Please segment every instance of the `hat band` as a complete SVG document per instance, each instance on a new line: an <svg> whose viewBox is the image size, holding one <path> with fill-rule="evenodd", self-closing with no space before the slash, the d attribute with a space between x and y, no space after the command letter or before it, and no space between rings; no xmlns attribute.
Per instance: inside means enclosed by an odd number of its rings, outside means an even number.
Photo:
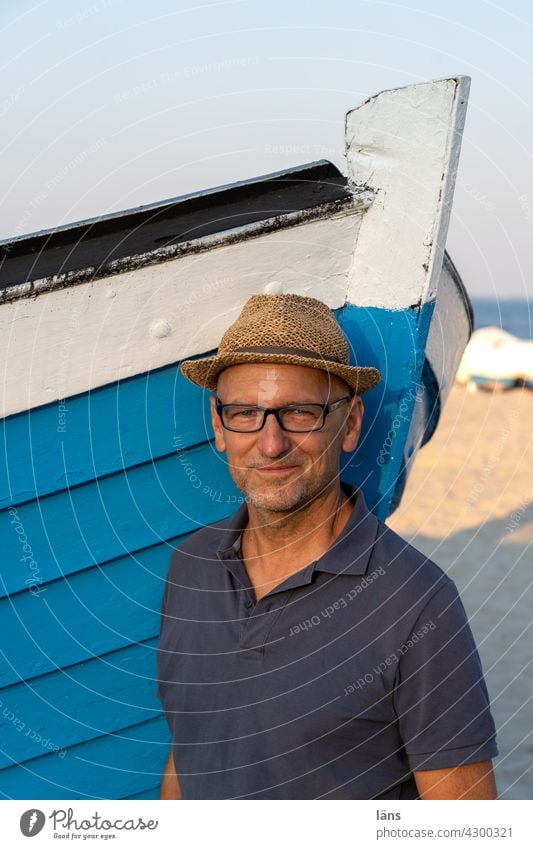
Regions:
<svg viewBox="0 0 533 849"><path fill-rule="evenodd" d="M343 364L341 360L331 355L326 356L316 352L299 349L271 346L258 346L256 347L251 347L235 349L233 353L271 354L278 354L303 357L318 360Z"/></svg>

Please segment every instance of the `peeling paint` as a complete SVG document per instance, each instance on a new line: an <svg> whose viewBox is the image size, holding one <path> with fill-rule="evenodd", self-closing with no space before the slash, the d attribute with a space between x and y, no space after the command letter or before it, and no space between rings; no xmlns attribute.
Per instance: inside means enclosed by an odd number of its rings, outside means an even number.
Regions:
<svg viewBox="0 0 533 849"><path fill-rule="evenodd" d="M65 288L162 263L187 255L201 253L220 246L230 246L261 235L295 227L322 218L330 218L347 210L358 212L364 212L372 202L375 193L366 187L360 189L352 187L350 201L336 201L291 213L278 215L253 224L193 240L116 260L99 267L88 267L0 289L0 304L10 301L33 297L42 293Z"/></svg>

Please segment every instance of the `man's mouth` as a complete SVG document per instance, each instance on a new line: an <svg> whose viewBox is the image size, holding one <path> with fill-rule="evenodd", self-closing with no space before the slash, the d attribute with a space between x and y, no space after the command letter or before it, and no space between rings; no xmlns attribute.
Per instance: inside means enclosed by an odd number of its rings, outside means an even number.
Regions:
<svg viewBox="0 0 533 849"><path fill-rule="evenodd" d="M255 471L268 476L275 476L287 474L293 471L298 467L295 465L279 465L275 466L270 466L256 467Z"/></svg>

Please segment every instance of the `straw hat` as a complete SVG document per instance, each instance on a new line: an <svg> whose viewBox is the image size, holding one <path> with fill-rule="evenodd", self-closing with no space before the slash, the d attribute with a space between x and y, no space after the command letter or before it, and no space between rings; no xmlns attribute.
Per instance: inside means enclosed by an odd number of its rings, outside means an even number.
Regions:
<svg viewBox="0 0 533 849"><path fill-rule="evenodd" d="M382 377L375 367L357 367L349 365L349 346L339 325L326 305L314 298L292 294L259 294L249 298L238 317L223 335L216 355L182 362L181 371L188 380L208 390L216 390L218 375L229 366L247 363L276 363L303 366L326 371L341 378L358 394L374 387Z"/></svg>

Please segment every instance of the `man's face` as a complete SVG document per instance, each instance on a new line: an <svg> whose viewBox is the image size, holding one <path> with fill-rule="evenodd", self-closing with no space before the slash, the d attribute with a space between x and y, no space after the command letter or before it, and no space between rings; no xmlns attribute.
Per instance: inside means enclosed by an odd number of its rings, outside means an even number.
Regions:
<svg viewBox="0 0 533 849"><path fill-rule="evenodd" d="M217 450L226 452L230 472L237 486L257 508L278 512L292 511L304 507L317 497L339 486L339 460L341 451L353 451L356 446L361 427L363 407L360 397L356 396L327 415L322 430L309 433L291 433L283 430L273 415L267 416L262 430L252 433L236 433L224 429L215 408L215 398L211 399L213 425ZM267 364L241 364L224 369L218 380L217 395L222 404L248 404L271 408L296 403L331 403L349 394L349 388L343 381L320 370L299 366Z"/></svg>

